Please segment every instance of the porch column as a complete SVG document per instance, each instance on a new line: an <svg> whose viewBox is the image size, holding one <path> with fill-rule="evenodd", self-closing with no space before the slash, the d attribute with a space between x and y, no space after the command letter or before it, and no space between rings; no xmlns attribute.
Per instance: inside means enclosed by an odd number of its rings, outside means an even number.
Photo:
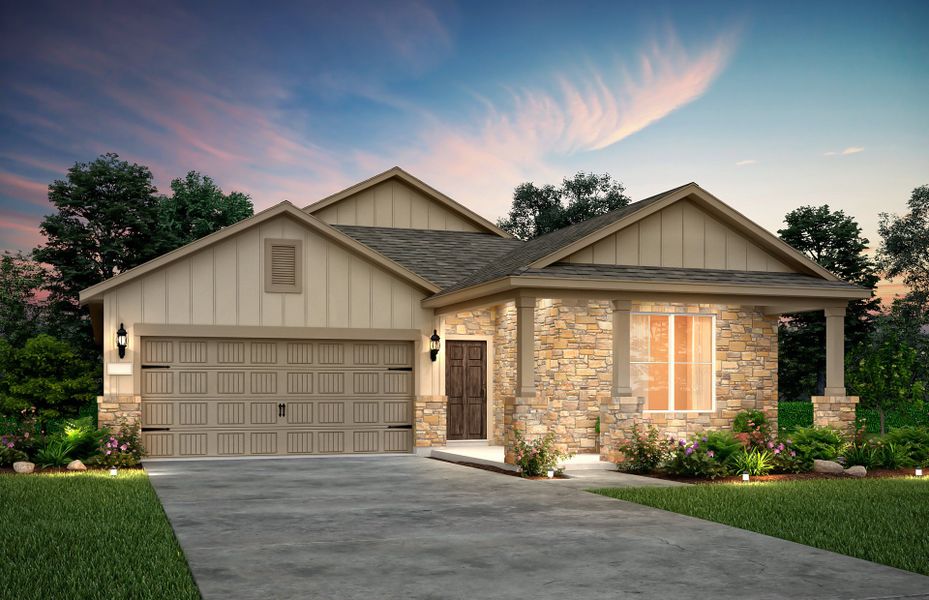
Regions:
<svg viewBox="0 0 929 600"><path fill-rule="evenodd" d="M630 396L632 392L631 387L630 347L631 325L631 301L616 299L612 301L612 352L613 356L612 379L612 393L613 397Z"/></svg>
<svg viewBox="0 0 929 600"><path fill-rule="evenodd" d="M534 397L536 392L534 375L535 367L534 345L535 331L535 303L536 299L532 297L518 296L516 300L516 332L517 336L516 395L520 397Z"/></svg>
<svg viewBox="0 0 929 600"><path fill-rule="evenodd" d="M824 309L826 320L826 378L824 396L845 396L846 392L844 380L844 320L846 311L846 307L829 307Z"/></svg>
<svg viewBox="0 0 929 600"><path fill-rule="evenodd" d="M859 397L847 396L844 379L844 322L846 307L828 307L824 309L826 320L826 383L823 396L812 396L814 425L833 427L847 434L853 433L855 429L856 406L859 401Z"/></svg>
<svg viewBox="0 0 929 600"><path fill-rule="evenodd" d="M548 430L545 423L548 410L547 400L538 396L535 384L535 311L536 297L519 295L515 298L516 321L516 377L514 395L504 399L505 460L512 465L515 461L515 439L513 431L517 427L526 439L535 439L545 434Z"/></svg>

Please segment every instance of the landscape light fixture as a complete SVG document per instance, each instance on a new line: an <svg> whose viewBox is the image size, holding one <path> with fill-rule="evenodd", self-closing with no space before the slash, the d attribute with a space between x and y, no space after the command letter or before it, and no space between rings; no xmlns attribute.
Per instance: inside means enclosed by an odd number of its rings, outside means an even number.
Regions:
<svg viewBox="0 0 929 600"><path fill-rule="evenodd" d="M436 330L435 329L430 339L430 355L431 361L435 362L440 349L440 343L441 339Z"/></svg>
<svg viewBox="0 0 929 600"><path fill-rule="evenodd" d="M915 471L915 476L920 477L924 476L923 475L923 469L921 468L916 468Z"/></svg>
<svg viewBox="0 0 929 600"><path fill-rule="evenodd" d="M745 472L743 473L742 474L742 480L743 482L747 482L750 481L750 477L749 473Z"/></svg>
<svg viewBox="0 0 929 600"><path fill-rule="evenodd" d="M127 345L128 335L123 323L121 323L116 333L116 344L118 352L120 358L124 358L126 350Z"/></svg>

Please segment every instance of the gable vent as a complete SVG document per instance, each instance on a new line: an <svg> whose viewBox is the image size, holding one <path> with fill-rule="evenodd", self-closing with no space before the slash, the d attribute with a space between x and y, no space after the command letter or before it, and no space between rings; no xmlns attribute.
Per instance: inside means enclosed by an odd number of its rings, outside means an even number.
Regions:
<svg viewBox="0 0 929 600"><path fill-rule="evenodd" d="M296 248L291 245L272 245L271 250L271 285L295 286L296 282Z"/></svg>
<svg viewBox="0 0 929 600"><path fill-rule="evenodd" d="M265 291L273 293L301 293L302 277L302 240L265 239Z"/></svg>

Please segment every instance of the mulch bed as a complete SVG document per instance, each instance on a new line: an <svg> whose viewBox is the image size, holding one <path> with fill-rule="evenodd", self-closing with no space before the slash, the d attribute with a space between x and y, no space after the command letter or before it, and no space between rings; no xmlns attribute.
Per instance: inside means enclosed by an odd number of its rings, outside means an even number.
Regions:
<svg viewBox="0 0 929 600"><path fill-rule="evenodd" d="M776 474L761 476L751 476L751 482L797 481L823 479L857 479L849 475L824 473L804 472L806 473ZM692 484L741 483L741 475L727 476L714 479L709 479L671 475L666 473L651 473L643 476ZM914 468L896 470L878 469L868 471L866 478L882 478L905 477L914 475Z"/></svg>
<svg viewBox="0 0 929 600"><path fill-rule="evenodd" d="M70 471L63 467L55 467L41 468L37 466L32 474L46 474L69 473L79 473L83 471ZM0 475L25 475L16 473L12 467L0 467ZM108 471L110 467L87 466L87 472L94 471ZM137 466L133 467L120 467L118 471L129 470L141 470L142 466Z"/></svg>
<svg viewBox="0 0 929 600"><path fill-rule="evenodd" d="M452 461L431 457L431 460L469 467L506 475L518 477L525 479L536 480L548 480L548 476L528 477L524 477L519 473L490 465L466 462ZM569 479L569 478L556 472L554 478L555 479Z"/></svg>

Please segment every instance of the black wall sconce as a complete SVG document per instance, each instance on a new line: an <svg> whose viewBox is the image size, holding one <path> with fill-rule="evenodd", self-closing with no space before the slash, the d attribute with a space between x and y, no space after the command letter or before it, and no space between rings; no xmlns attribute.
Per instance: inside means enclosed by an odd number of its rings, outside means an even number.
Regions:
<svg viewBox="0 0 929 600"><path fill-rule="evenodd" d="M116 344L118 352L120 358L124 358L126 350L128 338L128 335L123 323L121 323L116 333Z"/></svg>
<svg viewBox="0 0 929 600"><path fill-rule="evenodd" d="M435 330L430 338L430 357L433 362L435 362L440 349L440 337L437 333L437 330Z"/></svg>

